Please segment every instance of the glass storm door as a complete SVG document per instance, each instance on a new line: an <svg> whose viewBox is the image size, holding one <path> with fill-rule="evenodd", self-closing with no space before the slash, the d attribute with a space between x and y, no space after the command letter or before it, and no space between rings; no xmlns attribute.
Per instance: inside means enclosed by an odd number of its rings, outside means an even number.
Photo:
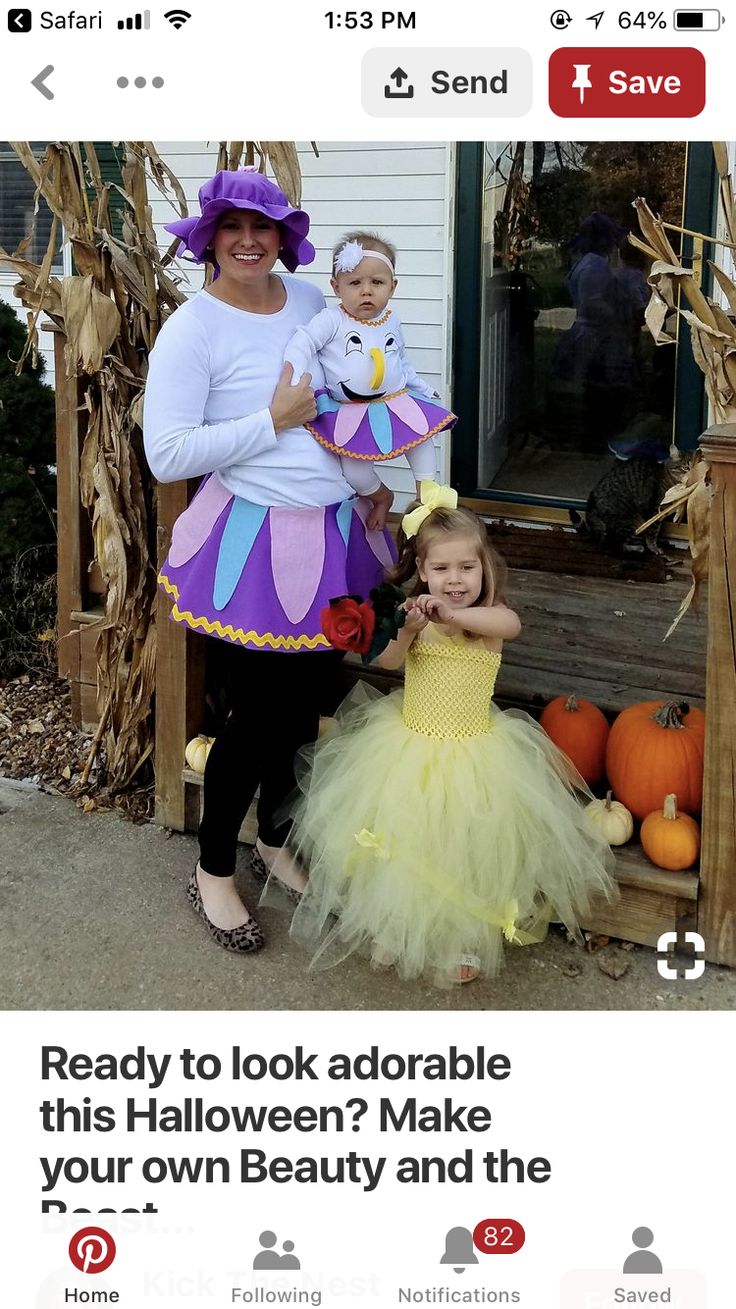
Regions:
<svg viewBox="0 0 736 1309"><path fill-rule="evenodd" d="M458 272L456 287L455 407L461 418L453 461L453 480L464 496L562 506L584 504L593 485L617 459L641 457L664 461L675 438L684 449L693 446L702 428L702 383L685 336L677 346L656 346L643 321L649 297L647 259L627 239L637 228L632 199L641 195L665 221L711 232L714 188L709 149L677 142L508 142L465 143L459 147L458 210ZM671 243L679 250L680 235L670 232Z"/></svg>

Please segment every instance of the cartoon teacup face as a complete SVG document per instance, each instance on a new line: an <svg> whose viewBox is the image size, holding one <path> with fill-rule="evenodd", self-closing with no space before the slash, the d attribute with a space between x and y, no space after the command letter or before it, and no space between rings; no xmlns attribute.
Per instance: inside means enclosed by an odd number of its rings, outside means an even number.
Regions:
<svg viewBox="0 0 736 1309"><path fill-rule="evenodd" d="M338 401L365 401L390 395L402 388L403 372L396 333L389 325L379 326L353 321L343 332L344 356L336 367L336 371L326 369L326 384Z"/></svg>

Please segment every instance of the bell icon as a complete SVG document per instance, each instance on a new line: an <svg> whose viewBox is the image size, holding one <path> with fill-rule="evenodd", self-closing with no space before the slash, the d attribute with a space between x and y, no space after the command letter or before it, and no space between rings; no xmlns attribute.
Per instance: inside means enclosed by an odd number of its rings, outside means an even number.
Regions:
<svg viewBox="0 0 736 1309"><path fill-rule="evenodd" d="M464 1227L454 1227L447 1232L445 1240L445 1252L439 1263L452 1265L456 1273L462 1273L466 1265L479 1263L474 1250L472 1233Z"/></svg>

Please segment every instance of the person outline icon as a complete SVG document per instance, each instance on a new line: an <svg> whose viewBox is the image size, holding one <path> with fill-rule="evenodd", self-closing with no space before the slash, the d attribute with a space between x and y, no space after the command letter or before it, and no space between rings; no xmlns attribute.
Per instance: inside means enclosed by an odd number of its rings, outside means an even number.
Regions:
<svg viewBox="0 0 736 1309"><path fill-rule="evenodd" d="M632 1241L638 1248L627 1257L623 1267L623 1274L661 1274L663 1270L661 1261L655 1253L647 1248L652 1244L654 1238L653 1233L649 1228L643 1226L635 1229L632 1234Z"/></svg>

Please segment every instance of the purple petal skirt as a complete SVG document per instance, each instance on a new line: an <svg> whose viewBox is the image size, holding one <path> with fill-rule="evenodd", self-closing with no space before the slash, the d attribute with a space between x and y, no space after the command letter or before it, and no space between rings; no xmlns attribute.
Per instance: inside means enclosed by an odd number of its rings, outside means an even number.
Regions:
<svg viewBox="0 0 736 1309"><path fill-rule="evenodd" d="M314 421L305 424L306 429L331 452L348 457L375 462L391 459L407 452L443 430L454 427L457 417L439 403L407 389L393 395L368 401L347 401L339 403L323 388L315 392L318 413Z"/></svg>
<svg viewBox="0 0 736 1309"><path fill-rule="evenodd" d="M174 525L169 553L159 573L159 584L173 600L170 618L191 628L249 648L294 651L332 648L321 630L320 613L333 597L348 594L368 595L395 561L394 545L388 532L367 531L364 521L372 506L368 500L355 498L324 507L268 507L254 504L232 494L213 473L204 481L193 500Z"/></svg>

